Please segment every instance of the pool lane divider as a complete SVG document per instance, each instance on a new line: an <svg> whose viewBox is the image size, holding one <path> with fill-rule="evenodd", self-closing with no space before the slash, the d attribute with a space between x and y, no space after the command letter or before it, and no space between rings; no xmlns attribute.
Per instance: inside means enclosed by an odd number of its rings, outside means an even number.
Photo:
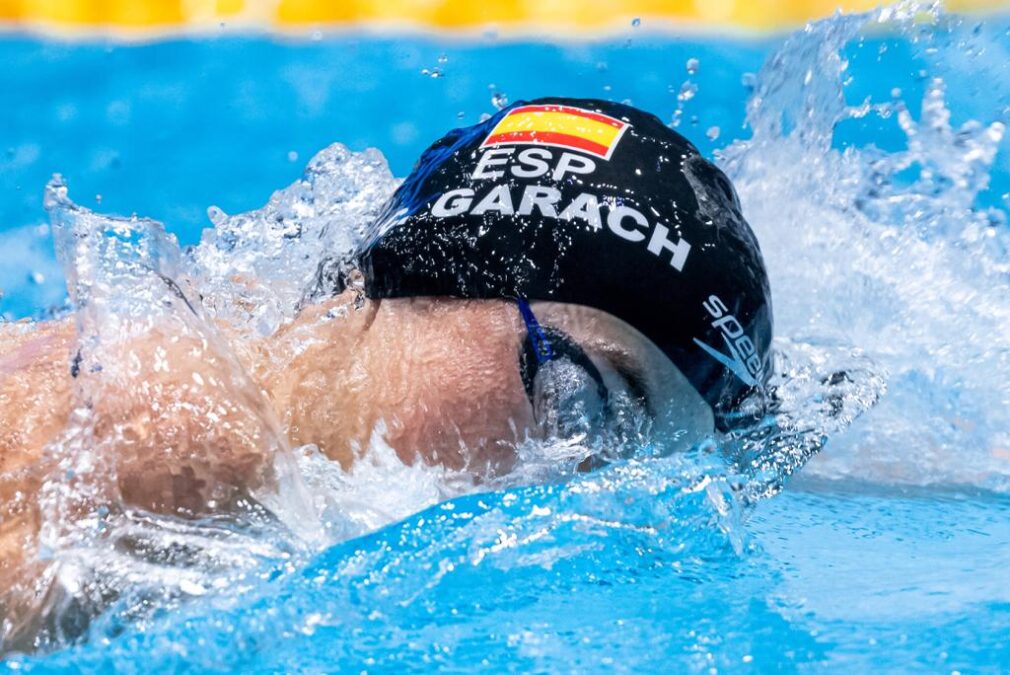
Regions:
<svg viewBox="0 0 1010 675"><path fill-rule="evenodd" d="M25 30L69 36L101 34L124 39L144 39L166 34L214 32L223 26L284 35L310 34L321 29L345 29L387 33L426 30L509 36L544 35L565 38L621 33L638 26L682 32L769 32L792 29L808 21L834 13L839 8L847 12L869 11L881 4L878 0L0 0L0 25L9 30ZM952 12L991 10L1010 7L1009 0L948 0L944 10Z"/></svg>

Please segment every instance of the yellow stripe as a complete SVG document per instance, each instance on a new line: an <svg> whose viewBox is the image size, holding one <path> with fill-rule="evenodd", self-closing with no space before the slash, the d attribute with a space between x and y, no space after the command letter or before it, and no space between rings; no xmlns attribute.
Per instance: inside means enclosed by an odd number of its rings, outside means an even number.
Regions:
<svg viewBox="0 0 1010 675"><path fill-rule="evenodd" d="M586 118L559 112L541 113L533 112L509 114L497 124L491 135L516 131L526 131L557 132L579 137L609 147L618 134L618 129L610 125Z"/></svg>
<svg viewBox="0 0 1010 675"><path fill-rule="evenodd" d="M435 28L482 30L491 25L504 32L517 29L588 31L628 29L633 18L642 18L642 25L673 23L756 29L770 29L794 26L832 13L838 8L851 12L873 9L880 0L0 0L0 21L77 26L104 26L128 28L216 27L221 21L266 27L304 29L322 24L405 23ZM949 12L1010 7L1008 0L950 0L946 5Z"/></svg>

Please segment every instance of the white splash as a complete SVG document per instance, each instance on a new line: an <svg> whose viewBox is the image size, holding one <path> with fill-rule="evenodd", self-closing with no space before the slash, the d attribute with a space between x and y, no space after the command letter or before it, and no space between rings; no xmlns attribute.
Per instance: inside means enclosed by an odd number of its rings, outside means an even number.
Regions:
<svg viewBox="0 0 1010 675"><path fill-rule="evenodd" d="M747 111L754 138L727 148L720 159L739 191L745 213L760 239L771 277L779 346L787 355L795 351L789 341L827 348L839 346L857 349L886 375L888 390L877 409L831 440L826 450L805 469L808 474L834 478L847 477L884 483L961 484L1003 490L1010 489L1010 454L1006 430L1010 428L1010 235L1003 212L976 206L976 197L988 184L991 166L1005 134L1004 123L969 121L954 127L944 97L944 81L932 77L917 115L901 101L845 103L845 81L851 77L842 47L879 23L928 47L948 30L958 31L957 20L940 27L935 7L924 25L917 7L908 5L863 16L839 17L810 25L790 39L763 67ZM873 147L833 147L833 134L840 121L873 113L896 122L907 138L907 148L890 154Z"/></svg>

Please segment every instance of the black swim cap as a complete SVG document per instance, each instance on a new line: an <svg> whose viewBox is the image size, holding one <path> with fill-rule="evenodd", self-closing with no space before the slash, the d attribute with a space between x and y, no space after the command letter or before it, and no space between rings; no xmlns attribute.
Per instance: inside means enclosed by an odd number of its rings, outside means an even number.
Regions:
<svg viewBox="0 0 1010 675"><path fill-rule="evenodd" d="M423 154L411 174L395 193L370 232L359 261L367 296L375 298L446 296L465 298L521 298L579 304L602 310L630 324L654 342L683 373L712 408L719 429L731 427L739 402L754 390L762 389L769 375L772 320L768 280L757 241L744 219L730 181L685 139L654 116L625 105L596 100L549 98L513 105L478 125L451 131Z"/></svg>

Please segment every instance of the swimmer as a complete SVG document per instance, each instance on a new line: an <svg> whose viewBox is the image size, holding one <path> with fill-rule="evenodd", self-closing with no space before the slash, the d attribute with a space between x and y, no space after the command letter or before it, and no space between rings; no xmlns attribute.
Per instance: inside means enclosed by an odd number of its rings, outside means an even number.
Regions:
<svg viewBox="0 0 1010 675"><path fill-rule="evenodd" d="M517 460L516 447L530 437L579 436L588 449L578 468L597 466L626 437L648 437L670 449L687 448L711 433L728 431L760 415L760 398L770 373L771 305L763 259L728 179L688 142L655 117L628 106L596 100L549 98L513 105L478 125L452 131L427 150L371 228L354 260L325 260L298 316L269 337L253 340L222 331L249 378L263 394L263 403L229 388L230 366L201 340L158 332L124 338L100 373L80 372L75 327L70 320L0 325L0 586L8 588L30 571L40 519L37 502L45 476L45 447L59 438L75 411L74 382L77 377L103 378L103 395L88 403L95 421L92 441L116 456L118 492L127 506L188 519L216 513L271 480L271 455L278 447L314 444L329 458L349 468L378 430L404 462L421 461L473 473L476 481L509 472ZM6 623L6 645L17 632Z"/></svg>

